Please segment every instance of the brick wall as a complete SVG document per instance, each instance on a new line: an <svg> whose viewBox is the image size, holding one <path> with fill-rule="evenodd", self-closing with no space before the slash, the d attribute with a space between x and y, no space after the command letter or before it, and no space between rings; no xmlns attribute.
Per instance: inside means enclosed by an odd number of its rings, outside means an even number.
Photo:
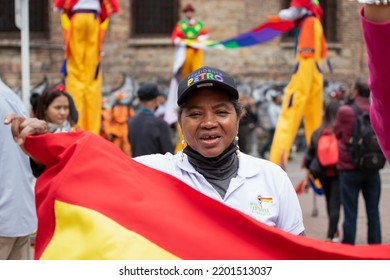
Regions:
<svg viewBox="0 0 390 280"><path fill-rule="evenodd" d="M105 55L103 63L103 81L104 89L108 90L119 86L122 80L122 73L128 73L140 82L148 80L152 80L167 85L170 79L173 60L173 48L168 37L156 39L130 39L131 22L130 18L131 6L129 0L120 0L121 8L120 13L112 17L108 30L104 46ZM226 70L232 73L242 80L257 83L270 80L288 80L294 64L293 50L291 44L282 43L280 37L265 44L252 47L233 50L205 50L205 64L215 66ZM194 0L190 2L196 7L196 15L204 21L210 33L210 39L221 40L249 30L266 20L267 15L276 14L282 7L281 1L267 0ZM325 77L332 81L342 81L349 82L355 77L367 74L366 58L361 33L358 11L359 5L353 2L343 0L338 2L337 10L339 42L329 45L329 55L336 73L331 74L326 71ZM62 41L62 32L59 20L59 14L52 12L49 8L50 29L49 38L37 40L31 40L30 57L31 61L31 85L38 84L46 75L51 83L57 83L62 79L59 70L63 60ZM21 86L20 47L19 39L0 39L0 74L3 80L13 88L17 88ZM190 1L182 1L183 5Z"/></svg>

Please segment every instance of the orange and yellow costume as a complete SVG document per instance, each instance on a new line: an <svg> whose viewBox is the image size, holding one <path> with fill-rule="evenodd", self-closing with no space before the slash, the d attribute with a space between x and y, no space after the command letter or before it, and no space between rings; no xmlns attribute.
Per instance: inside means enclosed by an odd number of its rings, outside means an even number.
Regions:
<svg viewBox="0 0 390 280"><path fill-rule="evenodd" d="M101 58L102 46L110 15L119 11L119 5L117 0L100 0L100 11L90 10L73 10L79 0L55 0L53 6L64 11L61 17L61 21L64 33L65 55L65 61L62 70L65 77L65 86L67 91L72 95L79 114L78 124L81 129L90 131L99 135L101 116L101 101L102 97L101 90L102 81L101 64L102 56Z"/></svg>
<svg viewBox="0 0 390 280"><path fill-rule="evenodd" d="M128 139L128 122L129 118L133 118L135 114L134 109L128 106L121 103L122 99L126 98L126 94L120 93L116 93L116 103L108 111L110 112L109 121L109 125L107 129L108 135L110 140L126 154L132 157L131 150L131 145Z"/></svg>
<svg viewBox="0 0 390 280"><path fill-rule="evenodd" d="M285 167L289 156L290 150L303 116L304 122L306 143L310 143L311 133L320 126L322 118L323 104L323 88L322 59L326 58L327 54L326 44L322 26L320 19L322 11L317 0L293 0L290 7L303 7L309 12L296 21L299 32L296 49L297 51L296 57L297 61L296 67L292 77L285 91L281 113L279 117L270 153L270 160L280 166Z"/></svg>

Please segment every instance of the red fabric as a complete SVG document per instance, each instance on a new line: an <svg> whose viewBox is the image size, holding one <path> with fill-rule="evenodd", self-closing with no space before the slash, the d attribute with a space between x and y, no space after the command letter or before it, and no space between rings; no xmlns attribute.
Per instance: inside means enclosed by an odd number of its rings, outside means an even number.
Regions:
<svg viewBox="0 0 390 280"><path fill-rule="evenodd" d="M39 221L36 242L36 259L40 256L53 235L55 224L53 204L55 200L90 208L103 214L130 230L136 232L171 253L183 259L299 259L303 260L316 259L390 259L390 245L356 246L328 243L300 236L295 236L256 221L242 213L226 206L204 195L171 176L144 166L134 161L111 143L99 136L83 131L71 133L64 133L29 136L24 146L32 155L46 166L46 171L38 178L36 186L36 203Z"/></svg>
<svg viewBox="0 0 390 280"><path fill-rule="evenodd" d="M301 7L305 8L315 15L316 17L321 18L323 14L323 11L320 5L317 6L312 3L312 0L292 0L290 4L290 7Z"/></svg>
<svg viewBox="0 0 390 280"><path fill-rule="evenodd" d="M302 7L308 9L310 9L312 5L312 4L311 0L292 0L290 4L290 7Z"/></svg>

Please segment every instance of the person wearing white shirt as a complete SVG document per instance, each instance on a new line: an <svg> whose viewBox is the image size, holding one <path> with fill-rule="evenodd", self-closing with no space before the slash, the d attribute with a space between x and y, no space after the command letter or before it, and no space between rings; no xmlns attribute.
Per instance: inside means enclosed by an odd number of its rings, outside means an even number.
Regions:
<svg viewBox="0 0 390 280"><path fill-rule="evenodd" d="M37 219L35 209L34 186L34 178L31 171L28 157L14 141L10 127L0 123L0 183L0 260L10 260L31 259L30 235L36 231L37 227ZM7 86L0 79L0 117L3 121L7 114L16 113L25 117L29 116L28 112L20 98Z"/></svg>

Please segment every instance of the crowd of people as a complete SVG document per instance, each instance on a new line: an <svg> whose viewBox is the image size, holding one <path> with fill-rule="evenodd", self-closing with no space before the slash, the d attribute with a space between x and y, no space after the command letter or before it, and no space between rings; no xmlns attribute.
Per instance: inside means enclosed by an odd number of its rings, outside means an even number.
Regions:
<svg viewBox="0 0 390 280"><path fill-rule="evenodd" d="M332 100L324 106L322 96L322 75L318 71L318 64L326 55L326 47L320 22L321 10L318 4L307 6L310 1L292 1L290 8L279 13L281 19L296 21L306 35L314 30L310 38L301 39L298 48L297 62L300 66L294 74L285 92L282 102L280 92L271 92L272 102L268 112L269 120L268 139L261 151L261 158L251 155L251 150L254 130L258 125L251 101L240 94L234 78L229 73L213 67L203 66L203 51L188 47L176 93L178 144L172 136L172 129L156 110L164 105L160 100L164 96L157 83L147 82L141 85L136 93L141 105L135 110L121 102L126 96L117 92L115 104L108 108L101 106L101 94L98 102L94 101L94 111L88 112L88 105L80 105L88 94L85 90L77 89L77 81L72 82L72 59L77 60L77 55L71 53L78 36L69 38L67 53L68 69L65 85L59 84L43 93L38 99L34 99L32 112L28 114L25 107L11 90L1 83L0 111L5 123L0 125L1 135L7 136L0 139L0 160L9 163L0 169L1 186L0 191L0 259L29 259L29 236L36 231L37 221L34 210L34 194L33 175L39 177L45 170L45 166L29 155L24 146L27 136L86 130L105 137L119 147L126 154L144 165L174 176L205 195L242 212L261 222L294 235L305 235L305 227L301 208L297 194L285 170L292 143L303 114L305 119L307 149L304 160L304 166L307 170L307 180L318 178L324 191L329 219L326 240L336 242L342 236L341 243L354 244L356 237L357 203L360 190L365 198L368 223L367 244L378 244L382 243L379 205L381 186L379 169L373 169L367 172L361 169L349 151L350 140L358 114L370 111L372 124L385 157L390 160L390 141L388 131L390 119L387 109L389 102L386 63L390 61L386 46L390 33L390 6L386 1L379 5L365 4L360 15L368 52L370 76L369 83L365 80L357 80L351 90L348 101ZM194 19L194 7L188 4L183 10L186 17L177 24L172 35L173 44L180 46L185 38L202 40L208 36L203 22ZM92 24L99 26L109 15L100 17L93 16L106 10L98 0L76 2L71 8L56 0L56 6L66 11L71 20L76 24L84 18ZM338 143L338 162L333 166L324 168L318 160L317 147L323 131L334 133ZM99 118L99 129L85 121L92 115ZM338 227L341 208L345 214L342 231ZM302 85L302 79L310 75L311 87ZM88 83L100 83L95 75ZM99 55L94 52L96 68L99 62ZM270 149L270 161L263 159ZM103 1L115 6L116 1Z"/></svg>

